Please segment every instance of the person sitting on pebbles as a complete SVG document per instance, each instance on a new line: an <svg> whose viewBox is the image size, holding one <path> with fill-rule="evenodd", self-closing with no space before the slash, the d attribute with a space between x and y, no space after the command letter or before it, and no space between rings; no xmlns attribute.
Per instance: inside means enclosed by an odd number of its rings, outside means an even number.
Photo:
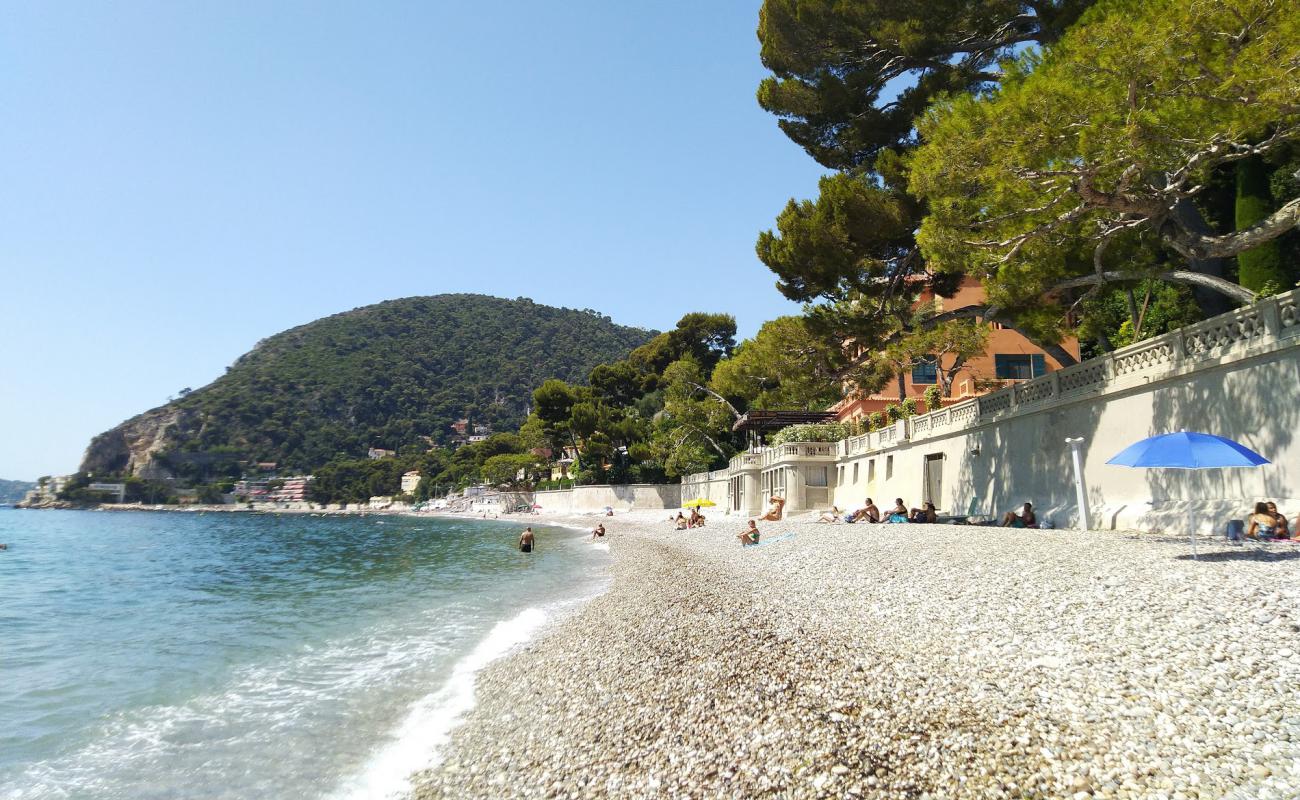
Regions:
<svg viewBox="0 0 1300 800"><path fill-rule="evenodd" d="M1280 532L1277 526L1277 521L1273 514L1269 513L1268 504L1264 502L1257 502L1252 513L1247 520L1248 527L1245 535L1250 539L1269 540L1279 536Z"/></svg>
<svg viewBox="0 0 1300 800"><path fill-rule="evenodd" d="M922 509L911 509L909 516L909 522L914 523L919 523L932 524L937 522L937 513L933 503L926 501Z"/></svg>
<svg viewBox="0 0 1300 800"><path fill-rule="evenodd" d="M880 522L880 512L871 497L867 497L865 506L857 511L845 517L845 522L850 523L866 522L867 523L876 523Z"/></svg>
<svg viewBox="0 0 1300 800"><path fill-rule="evenodd" d="M905 523L909 522L909 512L907 507L901 498L896 498L895 505L891 510L888 517L888 522L893 523Z"/></svg>
<svg viewBox="0 0 1300 800"><path fill-rule="evenodd" d="M822 513L817 521L820 523L832 523L840 521L841 513L837 506L833 505L830 510Z"/></svg>
<svg viewBox="0 0 1300 800"><path fill-rule="evenodd" d="M1273 517L1274 521L1275 536L1280 539L1292 538L1287 518L1279 513L1276 504L1270 500L1266 505L1268 514Z"/></svg>
<svg viewBox="0 0 1300 800"><path fill-rule="evenodd" d="M1031 502L1025 502L1022 507L1012 511L1007 512L1003 517L1001 524L1002 527L1008 527L1034 529L1038 528L1036 517L1033 512L1033 508Z"/></svg>
<svg viewBox="0 0 1300 800"><path fill-rule="evenodd" d="M598 523L598 525L593 529L592 534L592 539L594 542L595 539L604 537L606 533L603 523Z"/></svg>
<svg viewBox="0 0 1300 800"><path fill-rule="evenodd" d="M675 524L676 530L685 530L689 528L689 522L683 514L679 512L677 516Z"/></svg>
<svg viewBox="0 0 1300 800"><path fill-rule="evenodd" d="M771 497L772 509L765 515L761 519L765 521L780 521L782 518L783 508L786 502L785 498L779 497Z"/></svg>
<svg viewBox="0 0 1300 800"><path fill-rule="evenodd" d="M736 536L743 546L757 545L759 543L760 533L756 526L756 521L752 519L748 521L748 528Z"/></svg>

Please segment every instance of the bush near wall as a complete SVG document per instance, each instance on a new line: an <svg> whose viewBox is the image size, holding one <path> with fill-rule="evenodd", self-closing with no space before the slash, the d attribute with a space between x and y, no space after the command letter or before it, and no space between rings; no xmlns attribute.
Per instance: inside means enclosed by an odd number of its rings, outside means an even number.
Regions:
<svg viewBox="0 0 1300 800"><path fill-rule="evenodd" d="M768 443L772 446L794 442L832 442L842 440L848 436L848 430L843 423L836 422L832 423L791 425L780 430L769 438Z"/></svg>

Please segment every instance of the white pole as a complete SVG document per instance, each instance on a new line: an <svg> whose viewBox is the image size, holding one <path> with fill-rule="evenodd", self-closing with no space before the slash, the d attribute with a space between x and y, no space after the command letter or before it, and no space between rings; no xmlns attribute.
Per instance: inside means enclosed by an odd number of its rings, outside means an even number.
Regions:
<svg viewBox="0 0 1300 800"><path fill-rule="evenodd" d="M1074 470L1080 526L1082 530L1090 530L1091 524L1087 498L1087 492L1083 469L1081 446L1084 440L1081 436L1076 438L1068 438L1064 441L1070 446Z"/></svg>

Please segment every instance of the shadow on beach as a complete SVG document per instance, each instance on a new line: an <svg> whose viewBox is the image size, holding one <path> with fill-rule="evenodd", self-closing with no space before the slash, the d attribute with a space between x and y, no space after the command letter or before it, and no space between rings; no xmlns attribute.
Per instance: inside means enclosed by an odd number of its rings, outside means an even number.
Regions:
<svg viewBox="0 0 1300 800"><path fill-rule="evenodd" d="M1175 560L1209 562L1262 561L1260 562L1281 561L1289 561L1300 558L1300 549L1293 548L1283 551L1268 551L1257 549L1237 549L1205 553L1200 553L1196 558L1191 553L1174 556Z"/></svg>

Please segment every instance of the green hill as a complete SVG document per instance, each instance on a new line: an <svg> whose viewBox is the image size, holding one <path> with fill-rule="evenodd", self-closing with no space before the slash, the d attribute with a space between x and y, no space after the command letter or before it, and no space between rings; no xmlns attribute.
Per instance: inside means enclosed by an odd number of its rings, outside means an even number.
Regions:
<svg viewBox="0 0 1300 800"><path fill-rule="evenodd" d="M308 471L338 456L363 457L370 447L401 450L449 441L452 423L461 417L502 430L523 420L532 390L549 378L583 382L594 365L619 359L652 337L654 332L616 325L596 312L542 306L524 298L509 300L479 295L457 294L393 300L327 317L268 338L235 362L221 378L164 406L148 411L93 439L80 469L98 474L127 474L150 478L177 476L195 478L238 473L238 462L277 462L281 471Z"/></svg>
<svg viewBox="0 0 1300 800"><path fill-rule="evenodd" d="M35 483L23 481L0 479L0 503L15 503L22 499L26 493L35 487Z"/></svg>

